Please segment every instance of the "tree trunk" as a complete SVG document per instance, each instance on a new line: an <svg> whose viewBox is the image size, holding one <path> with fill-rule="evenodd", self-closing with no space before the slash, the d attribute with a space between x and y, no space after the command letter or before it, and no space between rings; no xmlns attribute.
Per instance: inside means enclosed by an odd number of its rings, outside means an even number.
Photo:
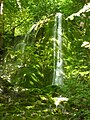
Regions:
<svg viewBox="0 0 90 120"><path fill-rule="evenodd" d="M0 62L1 62L3 51L3 32L4 28L3 21L3 2L4 1L0 0Z"/></svg>

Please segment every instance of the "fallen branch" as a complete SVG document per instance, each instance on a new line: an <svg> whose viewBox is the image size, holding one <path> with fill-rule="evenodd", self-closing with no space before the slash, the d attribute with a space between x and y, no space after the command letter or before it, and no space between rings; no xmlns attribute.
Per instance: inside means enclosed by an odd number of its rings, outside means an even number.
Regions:
<svg viewBox="0 0 90 120"><path fill-rule="evenodd" d="M88 4L85 4L83 8L78 11L77 13L73 13L73 14L66 18L66 20L71 19L69 20L73 20L75 16L79 16L78 17L82 14L86 12L90 12L90 3L86 3Z"/></svg>

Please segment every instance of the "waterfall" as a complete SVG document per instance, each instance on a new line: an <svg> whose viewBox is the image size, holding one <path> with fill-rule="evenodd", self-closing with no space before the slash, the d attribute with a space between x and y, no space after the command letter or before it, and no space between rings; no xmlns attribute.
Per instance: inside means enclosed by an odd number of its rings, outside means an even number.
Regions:
<svg viewBox="0 0 90 120"><path fill-rule="evenodd" d="M52 84L55 85L62 85L63 83L63 69L62 64L63 66L62 55L62 14L61 13L57 13L55 16L54 32L54 39L53 43L54 55L54 69L53 76L53 80Z"/></svg>

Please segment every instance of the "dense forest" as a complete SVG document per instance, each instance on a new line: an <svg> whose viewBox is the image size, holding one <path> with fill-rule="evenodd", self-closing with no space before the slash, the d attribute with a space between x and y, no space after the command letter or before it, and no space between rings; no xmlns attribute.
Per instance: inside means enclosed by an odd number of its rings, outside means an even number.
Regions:
<svg viewBox="0 0 90 120"><path fill-rule="evenodd" d="M88 0L0 0L0 120L90 120L90 1ZM59 85L52 84L53 77L54 63L53 65L54 57L54 52L53 45L54 37L55 15L58 13L62 13L62 43L63 75L63 84ZM57 44L56 53L59 48Z"/></svg>

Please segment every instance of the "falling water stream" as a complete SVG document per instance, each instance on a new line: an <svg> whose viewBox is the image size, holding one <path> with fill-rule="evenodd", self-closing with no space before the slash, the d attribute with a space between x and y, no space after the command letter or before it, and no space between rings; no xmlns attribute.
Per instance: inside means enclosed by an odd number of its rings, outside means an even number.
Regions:
<svg viewBox="0 0 90 120"><path fill-rule="evenodd" d="M54 55L54 69L53 76L53 80L52 84L55 85L62 85L63 83L63 69L62 64L63 66L62 55L62 14L61 13L57 13L55 16L54 32L54 39L53 43Z"/></svg>
<svg viewBox="0 0 90 120"><path fill-rule="evenodd" d="M54 36L53 45L54 53L53 57L54 55L54 60L53 65L54 63L53 67L54 66L53 76L52 85L62 85L63 83L63 69L62 65L63 67L62 52L62 14L60 13L56 13L55 17L54 32ZM26 44L26 40L30 39L29 38L29 35L34 28L35 28L36 24L32 26L25 36L24 40L22 40L24 41L20 43L16 46L20 49L22 49L22 60L24 57L24 51ZM22 66L22 61L21 64Z"/></svg>

